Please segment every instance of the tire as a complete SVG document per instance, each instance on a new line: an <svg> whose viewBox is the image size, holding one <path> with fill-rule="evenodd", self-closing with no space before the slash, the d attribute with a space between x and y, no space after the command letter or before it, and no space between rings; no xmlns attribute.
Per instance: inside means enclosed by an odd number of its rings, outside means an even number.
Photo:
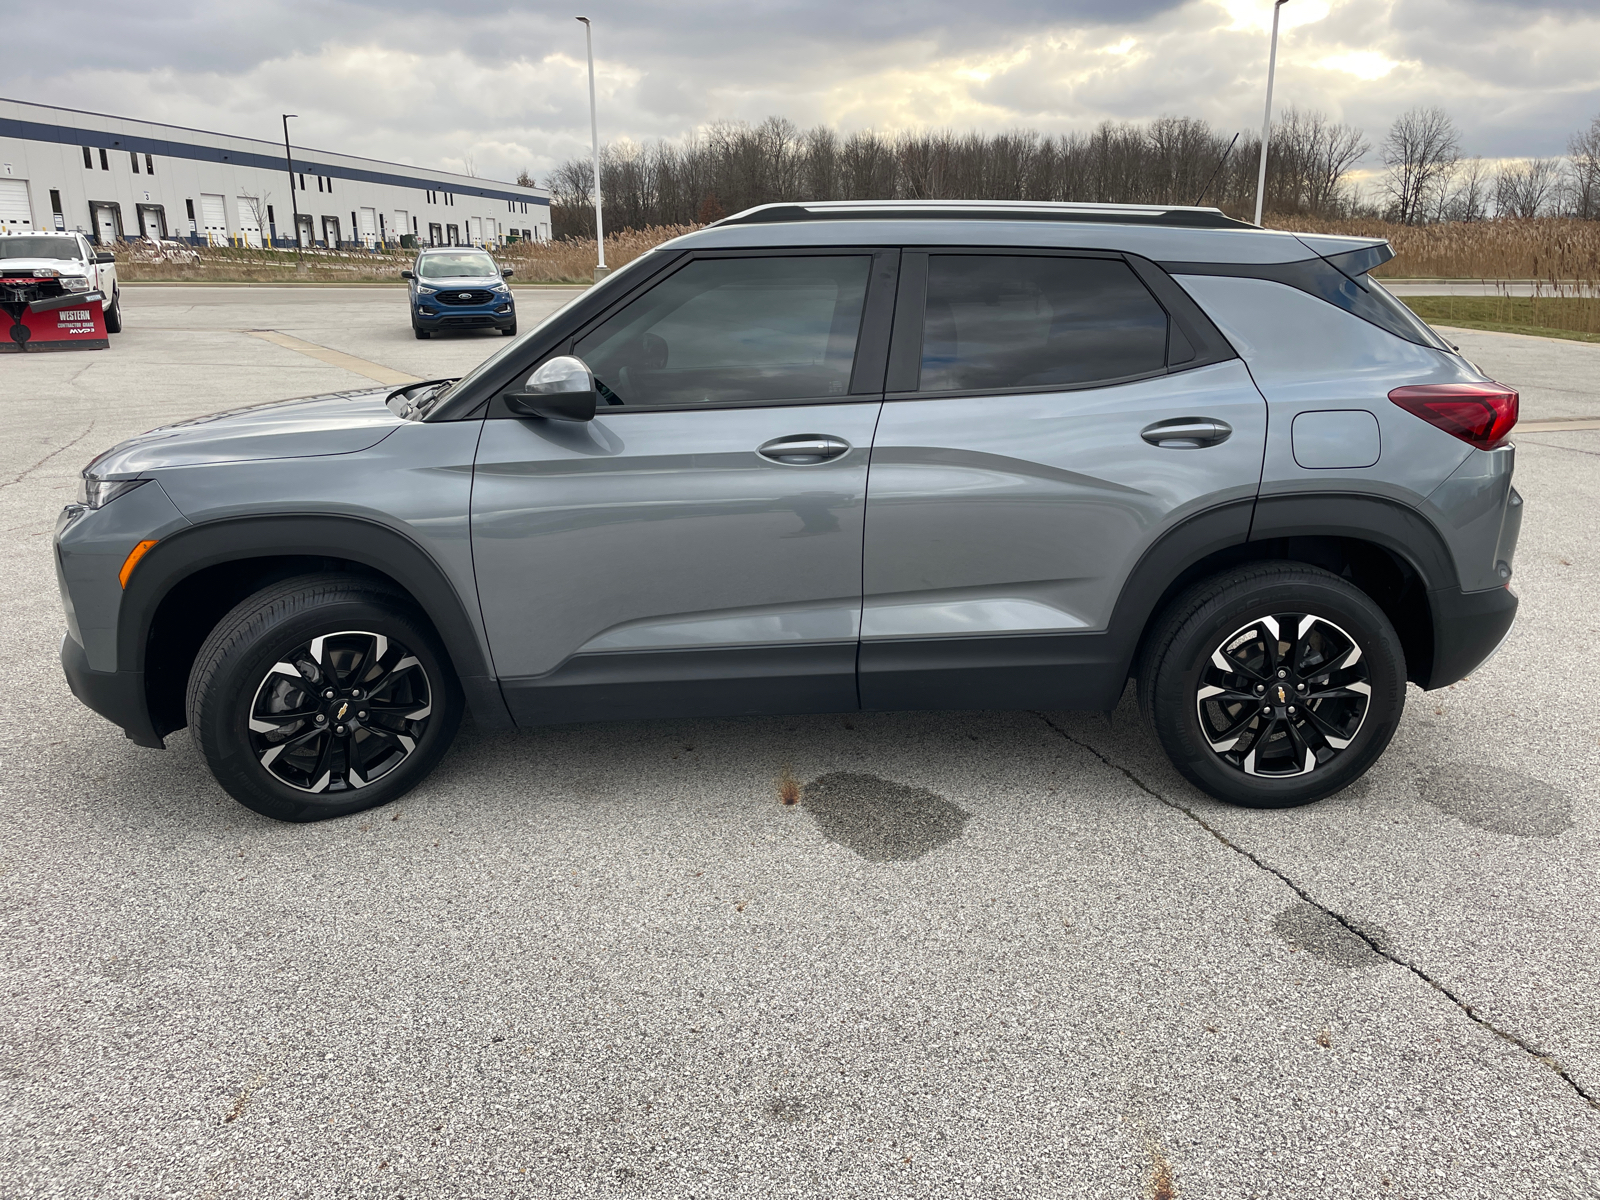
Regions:
<svg viewBox="0 0 1600 1200"><path fill-rule="evenodd" d="M517 326L514 321L513 324L506 328L500 330L502 335L508 337L514 337L517 332Z"/></svg>
<svg viewBox="0 0 1600 1200"><path fill-rule="evenodd" d="M416 339L421 340L428 340L431 336L431 331L425 330L413 324L413 329Z"/></svg>
<svg viewBox="0 0 1600 1200"><path fill-rule="evenodd" d="M120 290L114 293L112 305L104 311L104 315L107 330L109 334L121 333L123 327L122 316L120 310Z"/></svg>
<svg viewBox="0 0 1600 1200"><path fill-rule="evenodd" d="M1404 707L1407 674L1403 648L1388 618L1370 597L1333 573L1301 563L1275 562L1235 569L1201 582L1178 597L1155 623L1137 669L1141 709L1173 765L1192 783L1218 800L1255 808L1288 807L1312 802L1352 784L1378 759L1394 734Z"/></svg>
<svg viewBox="0 0 1600 1200"><path fill-rule="evenodd" d="M383 805L403 795L428 775L452 742L464 707L459 686L432 628L402 593L382 582L332 573L292 578L259 591L232 609L207 636L191 669L185 705L193 738L219 784L240 803L260 814L283 821L306 822L341 816Z"/></svg>

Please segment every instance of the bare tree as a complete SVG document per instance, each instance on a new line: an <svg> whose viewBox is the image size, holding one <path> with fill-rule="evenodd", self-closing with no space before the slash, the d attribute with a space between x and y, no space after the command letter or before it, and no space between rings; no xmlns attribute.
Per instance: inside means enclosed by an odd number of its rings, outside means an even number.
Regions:
<svg viewBox="0 0 1600 1200"><path fill-rule="evenodd" d="M270 237L271 223L269 219L269 203L272 192L264 190L260 196L243 196L239 198L242 205L251 215L264 243L270 245Z"/></svg>
<svg viewBox="0 0 1600 1200"><path fill-rule="evenodd" d="M1384 187L1391 200L1395 219L1406 224L1419 224L1435 213L1441 190L1446 189L1460 157L1459 135L1450 117L1438 107L1417 107L1403 114L1394 122L1383 144L1382 157L1386 171Z"/></svg>
<svg viewBox="0 0 1600 1200"><path fill-rule="evenodd" d="M1480 155L1460 162L1444 208L1444 220L1471 222L1484 220L1488 215L1493 183L1489 166Z"/></svg>
<svg viewBox="0 0 1600 1200"><path fill-rule="evenodd" d="M1504 166L1497 175L1495 192L1497 215L1524 218L1533 218L1544 214L1555 196L1560 180L1559 164L1552 158L1535 158Z"/></svg>
<svg viewBox="0 0 1600 1200"><path fill-rule="evenodd" d="M533 175L529 169L525 167L520 169L514 181L518 186L532 188L537 186Z"/></svg>
<svg viewBox="0 0 1600 1200"><path fill-rule="evenodd" d="M1569 141L1568 149L1571 160L1570 210L1572 215L1585 219L1600 219L1600 116L1596 116L1587 129L1574 134Z"/></svg>

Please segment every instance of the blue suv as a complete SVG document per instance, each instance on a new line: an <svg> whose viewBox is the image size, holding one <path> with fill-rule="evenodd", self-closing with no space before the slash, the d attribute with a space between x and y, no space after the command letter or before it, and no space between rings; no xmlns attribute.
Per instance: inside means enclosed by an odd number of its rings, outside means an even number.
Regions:
<svg viewBox="0 0 1600 1200"><path fill-rule="evenodd" d="M428 339L435 330L493 328L510 337L517 332L514 298L504 279L513 273L510 268L500 269L487 251L470 247L424 248L418 255L413 269L400 272L408 280L412 328L418 339Z"/></svg>

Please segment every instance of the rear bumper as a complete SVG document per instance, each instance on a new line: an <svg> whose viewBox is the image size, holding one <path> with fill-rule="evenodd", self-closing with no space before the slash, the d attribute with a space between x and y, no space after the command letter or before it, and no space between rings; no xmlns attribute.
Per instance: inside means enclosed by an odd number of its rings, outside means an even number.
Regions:
<svg viewBox="0 0 1600 1200"><path fill-rule="evenodd" d="M143 675L139 672L102 672L91 669L84 648L69 635L63 635L60 654L63 670L72 693L87 707L122 728L129 739L142 746L164 749L164 741L154 730L150 716Z"/></svg>
<svg viewBox="0 0 1600 1200"><path fill-rule="evenodd" d="M1430 690L1447 686L1461 680L1488 660L1502 644L1514 624L1519 602L1507 586L1465 593L1459 589L1441 589L1428 595L1433 618L1433 664L1425 687Z"/></svg>

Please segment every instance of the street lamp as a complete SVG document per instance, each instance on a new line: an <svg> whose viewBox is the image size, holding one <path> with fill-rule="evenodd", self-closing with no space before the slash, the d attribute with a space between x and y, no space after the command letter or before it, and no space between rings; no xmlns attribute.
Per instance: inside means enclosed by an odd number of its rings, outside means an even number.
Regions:
<svg viewBox="0 0 1600 1200"><path fill-rule="evenodd" d="M1259 226L1262 219L1265 180L1272 108L1272 97L1281 6L1288 0L1275 0L1274 4L1264 121L1262 135L1254 223Z"/></svg>
<svg viewBox="0 0 1600 1200"><path fill-rule="evenodd" d="M597 124L594 61L592 46L592 30L589 18L580 15L577 20L585 25L588 63L589 91L591 114L591 126L595 220L598 254L598 263L593 276L597 282L608 273L604 253L604 238L601 205L601 190Z"/></svg>
<svg viewBox="0 0 1600 1200"><path fill-rule="evenodd" d="M283 114L282 119L283 123L286 158L294 223L293 228L296 245L298 269L303 269L303 254L301 246L298 208L295 190L295 177L292 161L287 121L292 118L297 119L298 114Z"/></svg>

